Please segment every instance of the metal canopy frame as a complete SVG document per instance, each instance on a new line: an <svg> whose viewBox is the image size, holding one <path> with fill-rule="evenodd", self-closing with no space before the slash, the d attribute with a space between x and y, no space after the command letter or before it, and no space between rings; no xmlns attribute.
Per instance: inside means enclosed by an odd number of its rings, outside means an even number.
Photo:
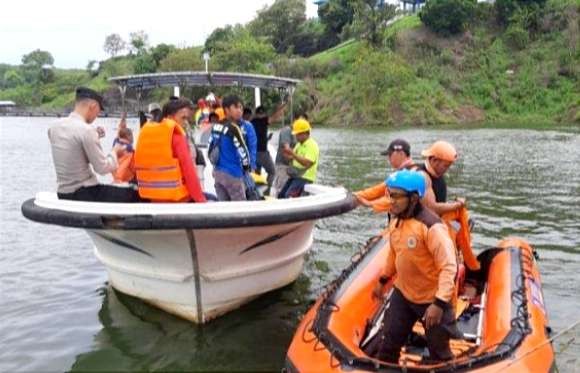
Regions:
<svg viewBox="0 0 580 373"><path fill-rule="evenodd" d="M225 86L236 87L282 89L288 90L301 82L300 80L273 76L230 72L211 72L207 73L204 71L183 71L181 72L169 72L122 76L109 78L109 82L114 83L121 87L124 87L144 90L168 86Z"/></svg>
<svg viewBox="0 0 580 373"><path fill-rule="evenodd" d="M108 81L117 85L120 90L123 112L126 112L126 99L127 88L136 90L138 105L140 106L142 91L162 87L175 87L204 86L208 87L217 86L224 86L244 88L254 88L277 89L280 91L285 91L289 94L290 104L290 117L293 121L293 96L296 86L303 81L296 79L265 75L228 72L183 71L182 71L180 72L171 72L130 75L114 77L109 78Z"/></svg>

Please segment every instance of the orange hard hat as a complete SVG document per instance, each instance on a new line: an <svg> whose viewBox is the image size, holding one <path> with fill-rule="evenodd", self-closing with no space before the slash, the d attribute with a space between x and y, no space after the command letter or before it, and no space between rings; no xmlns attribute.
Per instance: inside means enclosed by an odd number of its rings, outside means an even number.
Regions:
<svg viewBox="0 0 580 373"><path fill-rule="evenodd" d="M445 141L440 140L432 144L429 148L422 151L421 154L424 157L434 157L449 162L453 162L457 159L458 155L455 147L451 144Z"/></svg>

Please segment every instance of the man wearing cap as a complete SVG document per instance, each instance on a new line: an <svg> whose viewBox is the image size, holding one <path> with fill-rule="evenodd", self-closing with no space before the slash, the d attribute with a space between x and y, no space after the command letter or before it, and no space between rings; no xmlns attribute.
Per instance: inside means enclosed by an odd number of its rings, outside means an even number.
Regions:
<svg viewBox="0 0 580 373"><path fill-rule="evenodd" d="M439 140L432 144L429 148L422 151L421 155L426 158L424 164L418 167L425 177L426 181L426 193L422 200L423 204L441 216L446 213L458 210L465 205L465 198L459 198L451 202L447 202L447 188L444 176L447 171L459 156L454 146L448 142Z"/></svg>
<svg viewBox="0 0 580 373"><path fill-rule="evenodd" d="M68 117L61 120L47 131L51 146L51 150L57 178L57 193L60 199L78 200L104 202L128 202L136 199L136 193L131 189L99 184L95 172L101 175L106 175L114 172L118 165L118 158L124 154L124 145L116 144L110 154L104 154L99 141L99 136L95 128L90 125L97 117L103 107L103 97L92 89L80 87L76 91L76 97L74 110Z"/></svg>
<svg viewBox="0 0 580 373"><path fill-rule="evenodd" d="M292 151L289 146L284 147L283 155L292 162L288 170L289 179L279 193L278 198L291 198L300 197L304 190L305 185L311 183L315 182L319 157L319 149L317 143L310 137L311 129L310 123L306 119L299 118L293 123L292 130L292 134L296 137L297 143Z"/></svg>
<svg viewBox="0 0 580 373"><path fill-rule="evenodd" d="M414 170L418 167L413 161L410 156L411 148L409 143L405 140L400 138L394 140L388 145L387 149L381 152L380 154L388 157L388 161L395 171L405 169ZM367 207L371 207L376 212L384 212L388 211L391 203L388 197L388 191L384 183L380 183L372 187L356 192L355 195L359 204Z"/></svg>

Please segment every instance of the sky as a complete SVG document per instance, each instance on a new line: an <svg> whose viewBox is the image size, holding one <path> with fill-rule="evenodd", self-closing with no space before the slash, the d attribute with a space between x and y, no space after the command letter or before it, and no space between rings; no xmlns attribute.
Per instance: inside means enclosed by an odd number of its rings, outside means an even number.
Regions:
<svg viewBox="0 0 580 373"><path fill-rule="evenodd" d="M113 33L119 34L125 41L129 41L129 33L142 30L149 36L150 45L165 43L182 47L203 44L207 36L216 28L229 24L246 23L255 17L257 11L266 5L272 4L275 0L176 0L166 1L104 0L95 1L47 0L10 0L1 2L0 11L0 62L16 65L21 63L22 56L36 49L44 50L51 53L55 61L54 65L59 68L85 68L90 60L102 60L108 57L104 51L103 46L106 36ZM308 18L316 16L316 7L311 0L306 0Z"/></svg>

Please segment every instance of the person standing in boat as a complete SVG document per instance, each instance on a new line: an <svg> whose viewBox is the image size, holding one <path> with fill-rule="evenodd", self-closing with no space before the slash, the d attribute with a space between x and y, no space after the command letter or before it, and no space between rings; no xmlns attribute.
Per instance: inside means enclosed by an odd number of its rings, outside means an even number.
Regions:
<svg viewBox="0 0 580 373"><path fill-rule="evenodd" d="M383 287L393 276L397 275L389 306L385 312L382 334L376 358L393 363L398 363L401 348L409 336L416 321L421 319L425 328L427 343L431 360L448 360L453 357L449 344L450 337L458 335L452 303L455 287L455 279L457 272L457 264L454 245L449 236L446 226L436 214L421 203L426 187L425 179L418 171L402 170L394 173L385 180L391 202L390 212L392 216L388 229L390 250L383 273L372 295L381 297Z"/></svg>
<svg viewBox="0 0 580 373"><path fill-rule="evenodd" d="M135 153L135 165L139 194L142 198L157 202L206 202L190 152L185 129L193 115L193 105L189 100L181 98L171 100L165 104L162 110L163 119L160 123L150 122L144 125L140 132Z"/></svg>
<svg viewBox="0 0 580 373"><path fill-rule="evenodd" d="M388 145L387 149L381 152L381 155L386 156L391 166L395 171L405 169L414 170L418 168L411 158L411 146L405 139L395 139ZM381 183L354 193L359 205L361 205L372 208L376 212L387 212L390 206L390 200L388 197L388 191L384 182Z"/></svg>
<svg viewBox="0 0 580 373"><path fill-rule="evenodd" d="M457 152L454 146L448 142L439 140L432 144L429 148L422 151L422 156L426 158L424 164L419 166L419 170L422 172L426 179L426 192L422 202L426 206L441 216L446 213L458 210L465 206L466 200L458 197L455 201L447 202L447 188L444 175L456 160L458 156Z"/></svg>
<svg viewBox="0 0 580 373"><path fill-rule="evenodd" d="M244 174L251 170L251 164L250 155L241 129L242 123L243 106L241 100L236 96L232 95L224 98L223 102L226 118L224 123L218 123L212 126L208 155L214 167L213 173L218 200L223 201L241 201L246 200L246 191L244 179Z"/></svg>
<svg viewBox="0 0 580 373"><path fill-rule="evenodd" d="M257 166L259 171L263 167L267 174L267 186L266 194L269 194L275 178L276 172L275 166L271 156L268 150L268 129L270 124L280 119L280 118L283 113L285 105L280 105L271 116L268 116L263 105L256 108L255 116L251 121L256 132L257 138Z"/></svg>
<svg viewBox="0 0 580 373"><path fill-rule="evenodd" d="M74 110L68 117L61 120L47 131L50 142L53 160L57 178L57 195L61 199L102 202L130 202L135 200L136 196L133 190L99 183L95 174L105 175L115 172L118 166L118 160L125 152L125 147L119 144L115 145L109 154L104 154L99 140L100 136L96 129L91 125L103 109L103 97L94 90L84 87L78 87L76 91L76 96Z"/></svg>
<svg viewBox="0 0 580 373"><path fill-rule="evenodd" d="M292 150L289 146L284 148L283 154L288 159L292 161L288 170L289 179L279 193L278 198L291 198L300 197L304 190L305 185L315 182L317 174L317 168L319 160L319 149L317 143L311 136L311 128L310 124L307 120L299 118L293 123L292 132L298 142Z"/></svg>
<svg viewBox="0 0 580 373"><path fill-rule="evenodd" d="M242 116L242 123L241 127L244 138L249 151L251 167L252 172L257 172L257 153L258 141L257 134L253 125L251 121L252 114L252 110L248 108L244 108Z"/></svg>

